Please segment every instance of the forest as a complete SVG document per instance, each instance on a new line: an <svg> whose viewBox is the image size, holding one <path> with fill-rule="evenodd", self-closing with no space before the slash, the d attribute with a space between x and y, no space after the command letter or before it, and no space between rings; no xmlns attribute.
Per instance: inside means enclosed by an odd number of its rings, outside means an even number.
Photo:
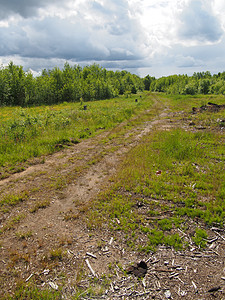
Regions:
<svg viewBox="0 0 225 300"><path fill-rule="evenodd" d="M43 69L39 76L34 76L31 71L25 72L22 66L18 66L11 62L5 67L1 66L0 71L0 106L19 106L23 107L28 106L48 105L57 104L65 102L91 101L114 98L120 95L126 95L127 97L131 94L135 94L139 91L147 90L153 92L163 92L169 94L181 94L185 95L206 94L225 94L225 72L211 75L210 71L194 73L193 76L183 75L173 75L156 79L155 77L148 75L143 78L124 70L120 71L115 71L107 70L96 64L88 66L82 67L78 65L71 66L66 62L62 70L57 67L50 70Z"/></svg>
<svg viewBox="0 0 225 300"><path fill-rule="evenodd" d="M184 75L173 75L156 79L147 75L144 79L145 89L149 90L153 92L164 92L168 94L196 95L197 94L225 94L225 72L220 73L212 75L209 71L204 72L195 72L192 76Z"/></svg>
<svg viewBox="0 0 225 300"><path fill-rule="evenodd" d="M34 77L31 71L25 72L22 66L17 66L11 61L7 67L1 67L0 72L0 106L14 106L49 105L65 102L73 102L97 100L113 98L119 95L126 94L135 93L139 90L143 90L144 88L143 80L141 78L126 71L109 71L95 64L81 68L79 65L71 66L66 62L62 70L56 67L51 70L43 69L41 75Z"/></svg>

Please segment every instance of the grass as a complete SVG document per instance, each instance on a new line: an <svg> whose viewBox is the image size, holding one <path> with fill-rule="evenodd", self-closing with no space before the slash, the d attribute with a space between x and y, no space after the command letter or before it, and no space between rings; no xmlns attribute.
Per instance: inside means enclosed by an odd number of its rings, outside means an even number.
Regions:
<svg viewBox="0 0 225 300"><path fill-rule="evenodd" d="M63 250L60 248L56 248L58 249L51 249L50 252L50 259L53 260L62 260L63 256Z"/></svg>
<svg viewBox="0 0 225 300"><path fill-rule="evenodd" d="M48 200L41 200L36 203L34 205L30 210L31 213L34 213L40 209L43 209L49 206L50 205L50 201Z"/></svg>
<svg viewBox="0 0 225 300"><path fill-rule="evenodd" d="M152 105L152 101L147 94L143 94L141 102L135 103L135 95L129 98L121 97L109 100L90 102L87 105L88 110L84 111L78 103L67 103L51 106L44 106L32 108L2 108L0 114L0 169L2 178L6 177L8 173L18 172L24 168L20 165L30 159L58 151L63 148L79 142L81 140L99 133L100 131L112 128L136 114Z"/></svg>
<svg viewBox="0 0 225 300"><path fill-rule="evenodd" d="M182 128L183 122L192 121L201 126L210 126L205 131L194 131L191 127L164 131L156 127L146 136L127 154L117 174L111 179L112 185L109 189L100 194L92 206L89 202L83 206L76 204L76 212L70 211L62 217L67 221L75 220L83 213L87 219L89 229L104 228L110 229L112 233L120 243L120 238L127 243L127 247L137 251L154 252L161 245L179 250L183 249L188 246L186 236L192 236L192 244L200 248L205 248L207 242L208 230L212 226L224 227L225 217L225 182L224 165L225 159L224 134L217 119L225 119L224 112L210 114L206 112L198 115L189 115L192 106L200 106L203 102L207 103L208 98L169 97L167 101L164 95L158 95L162 102L168 101L168 105L174 110L185 110L184 114L177 114L174 118ZM123 127L113 129L115 125L145 108L152 105L152 99L146 97L138 108L131 98L97 102L88 104L88 110L84 112L74 104L67 104L49 108L43 107L24 110L22 119L26 120L29 116L39 116L47 127L41 127L43 131L43 139L37 134L30 137L32 141L37 141L35 145L38 149L38 141L49 146L48 151L53 152L76 142L83 138L87 138L107 128L113 128L110 133L101 143L109 143L124 139L123 135L128 129L151 119L161 113L159 106L148 114L143 112L136 119L128 120ZM48 287L37 288L32 282L33 278L29 283L19 283L13 296L9 296L5 299L62 299L61 291L53 291ZM74 299L89 298L96 297L104 293L104 289L109 288L109 282L105 282L105 286L97 279L86 288L79 288L79 284L85 276L83 262L79 265L74 267L76 278L74 285ZM56 247L46 251L46 261L43 260L43 266L55 265L62 266L66 257L66 244L72 244L70 240L63 238ZM10 210L28 198L28 193L2 195L0 199L0 208ZM55 175L46 180L46 187L38 187L46 192L50 189L58 192L68 184L70 180L67 176L60 178ZM18 214L7 221L0 233L15 228L25 215ZM15 233L19 244L32 242L32 231ZM33 203L30 212L35 212L50 205L50 201L44 199ZM19 255L15 252L11 256L12 263L19 263L29 261L29 255ZM28 135L20 135L21 140L14 140L15 145L28 149L29 144ZM16 116L7 109L8 119L1 119L4 124L10 124ZM88 160L90 165L94 164L106 154L101 153L92 160ZM17 170L15 163L21 162L20 156L10 162L12 170ZM100 249L106 243L100 240L98 245ZM70 162L75 165L78 158ZM45 153L38 150L35 154ZM109 264L110 271L114 267ZM68 119L64 116L69 112ZM62 120L57 124L57 118ZM46 133L47 140L43 141ZM75 166L78 173L79 166ZM51 132L52 138L48 139Z"/></svg>
<svg viewBox="0 0 225 300"><path fill-rule="evenodd" d="M202 248L204 248L206 246L207 242L207 232L205 230L198 228L196 228L195 232L195 236L193 238L194 243L198 246Z"/></svg>
<svg viewBox="0 0 225 300"><path fill-rule="evenodd" d="M32 230L31 232L30 230L26 232L16 232L16 237L17 235L18 239L22 239L21 240L25 239L25 240L33 236Z"/></svg>
<svg viewBox="0 0 225 300"><path fill-rule="evenodd" d="M22 212L21 214L17 214L17 215L9 219L6 223L2 228L0 231L0 235L1 234L6 231L11 229L15 228L16 224L18 224L21 220L25 218L25 216Z"/></svg>
<svg viewBox="0 0 225 300"><path fill-rule="evenodd" d="M17 285L16 290L13 296L8 295L4 298L3 299L13 300L20 299L32 299L37 300L41 299L52 300L57 300L62 299L62 296L60 292L58 291L54 291L46 289L41 290L41 289L37 287L33 284L32 283L28 284L26 284L23 282L19 282Z"/></svg>
<svg viewBox="0 0 225 300"><path fill-rule="evenodd" d="M15 206L19 203L23 201L27 200L28 196L28 192L23 192L19 194L6 194L1 197L0 203L1 211L3 208L4 212L7 208L14 206Z"/></svg>
<svg viewBox="0 0 225 300"><path fill-rule="evenodd" d="M192 218L195 229L195 234L191 240L199 247L204 247L206 243L207 232L199 228L199 221L206 228L212 226L223 227L225 222L225 175L224 171L225 159L225 138L215 120L218 116L216 112L212 116L211 126L213 131L187 131L181 128L168 131L161 131L160 128L153 131L140 142L138 146L132 149L124 160L120 170L113 180L114 184L111 188L100 196L89 215L89 226L93 228L107 225L114 231L122 232L130 247L145 251L154 251L158 245L164 244L177 250L186 247L186 242L176 229L181 228L183 232L188 232L188 221ZM195 116L195 122L204 123L208 118L208 112ZM184 102L179 104L177 99L170 99L175 107L184 106ZM190 101L185 107L191 107L194 103ZM220 111L220 116L224 118L224 111ZM143 242L137 242L141 235ZM198 101L195 97L194 102ZM206 101L209 99L202 98Z"/></svg>

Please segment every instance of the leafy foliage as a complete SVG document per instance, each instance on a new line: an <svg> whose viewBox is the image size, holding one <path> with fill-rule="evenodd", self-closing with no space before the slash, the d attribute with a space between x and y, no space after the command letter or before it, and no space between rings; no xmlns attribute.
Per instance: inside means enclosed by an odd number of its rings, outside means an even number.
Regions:
<svg viewBox="0 0 225 300"><path fill-rule="evenodd" d="M31 72L25 72L21 66L17 66L10 62L8 66L0 69L0 106L6 106L10 105L17 106L38 105L43 104L48 105L65 102L79 102L81 98L86 101L91 101L96 100L113 98L124 93L135 94L140 90L144 90L144 84L141 78L126 71L116 72L108 71L96 64L82 68L79 65L71 66L66 62L62 71L56 67L51 70L43 70L41 75L34 77Z"/></svg>
<svg viewBox="0 0 225 300"><path fill-rule="evenodd" d="M96 134L102 130L106 130L113 127L118 124L150 106L152 101L144 92L140 102L135 102L136 95L133 95L128 98L125 96L120 96L111 100L105 100L88 102L71 103L65 101L61 104L46 106L42 106L23 108L19 107L2 107L0 115L0 177L3 178L8 175L5 174L6 168L10 173L14 173L21 171L24 166L19 165L32 158L55 152L62 148L78 143L82 139L87 138ZM84 111L84 104L88 107Z"/></svg>
<svg viewBox="0 0 225 300"><path fill-rule="evenodd" d="M152 78L147 75L144 80L145 89L155 92L165 92L168 94L194 95L199 94L225 94L225 72L212 75L209 71L205 71L207 72L202 72L194 73L193 76L181 75L173 75L156 79L152 77Z"/></svg>

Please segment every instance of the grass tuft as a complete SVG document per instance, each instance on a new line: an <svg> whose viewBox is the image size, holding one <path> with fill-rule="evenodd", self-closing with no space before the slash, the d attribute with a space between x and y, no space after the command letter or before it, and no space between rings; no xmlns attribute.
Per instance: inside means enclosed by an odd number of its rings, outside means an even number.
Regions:
<svg viewBox="0 0 225 300"><path fill-rule="evenodd" d="M40 209L42 209L46 208L50 205L50 201L48 200L41 200L43 201L39 201L36 203L35 204L30 210L31 213L34 213Z"/></svg>

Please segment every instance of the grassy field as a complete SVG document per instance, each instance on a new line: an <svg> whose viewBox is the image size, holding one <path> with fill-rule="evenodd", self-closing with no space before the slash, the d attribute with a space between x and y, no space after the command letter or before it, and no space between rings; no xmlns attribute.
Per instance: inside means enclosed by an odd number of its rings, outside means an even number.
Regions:
<svg viewBox="0 0 225 300"><path fill-rule="evenodd" d="M154 94L144 93L130 98L123 97L111 100L91 102L83 104L69 103L51 107L19 108L2 108L0 115L0 175L2 179L26 168L36 157L38 163L42 162L45 167L23 177L7 182L1 186L3 192L0 196L0 213L2 218L0 247L4 253L4 277L0 282L5 288L7 280L11 283L11 289L5 299L61 299L67 295L65 286L71 286L73 296L67 299L92 299L104 294L106 289L110 290L113 280L118 278L119 268L124 279L127 275L121 266L119 259L115 262L103 255L91 261L95 268L104 261L107 270L102 277L88 277L85 272L85 264L81 255L75 265L71 265L71 261L80 250L96 251L96 256L106 246L105 241L113 237L115 242L124 249L127 256L131 253L138 253L142 256L154 256L159 246L163 245L175 252L193 248L204 252L212 227L224 229L225 215L225 110L212 111L208 109L192 114L192 107L200 107L210 102L225 104L225 98L221 96L168 96L164 94ZM88 198L90 186L85 182L78 185L84 193L80 200L75 192L74 187L82 176L91 181L98 170L98 165L111 153L114 160L117 154L121 156L115 173L104 186L106 170L102 169L93 186L100 184L97 196ZM73 153L67 160L65 152L52 167L44 165L44 155L53 153L95 135L98 145L90 143L86 151L82 148L77 157ZM40 284L41 275L47 283L52 278L59 284L58 290ZM134 140L148 125L151 129L140 139ZM66 237L59 236L56 229L71 233ZM106 136L98 139L97 135L106 130ZM13 242L13 249L7 249L7 242ZM67 203L68 211L64 212L62 203ZM83 287L81 282L89 279L87 287ZM125 147L130 148L123 155L119 154ZM93 167L88 178L84 175ZM27 220L32 220L33 229L29 225ZM87 235L86 243L79 242ZM51 273L44 277L48 269ZM171 280L171 290L175 286ZM100 237L95 240L90 239L96 236ZM25 281L32 274L32 279ZM45 241L41 235L48 237ZM61 206L57 211L58 202ZM82 109L87 104L87 110ZM220 254L216 253L219 260ZM109 163L109 175L111 171Z"/></svg>
<svg viewBox="0 0 225 300"><path fill-rule="evenodd" d="M102 131L112 128L118 124L130 118L142 110L146 109L152 105L151 101L146 95L148 94L142 94L141 98L137 95L126 98L122 97L111 100L107 100L84 103L64 103L60 105L29 108L9 107L2 107L0 111L0 168L1 178L7 177L11 173L22 171L25 167L24 163L33 158L52 153L72 144L77 143L81 140L97 134ZM88 107L84 111L84 105ZM138 98L137 102L134 100Z"/></svg>
<svg viewBox="0 0 225 300"><path fill-rule="evenodd" d="M163 130L159 127L154 129L147 137L145 136L141 143L130 151L123 163L120 170L114 179L114 186L101 195L95 205L90 215L90 228L101 226L106 223L113 231L123 231L129 247L141 251L154 251L159 244L164 244L179 249L184 249L187 245L185 239L181 239L177 231L177 227L185 234L190 232L190 220L192 220L192 240L197 246L204 247L206 243L207 233L205 229L211 226L223 227L225 218L225 141L223 125L225 114L224 110L213 113L208 111L197 114L191 114L192 106L200 107L210 101L220 104L225 104L224 98L218 97L212 98L208 96L192 97L183 96L169 97L161 95L160 100L175 112L182 111L182 119L180 113L174 115L173 119L179 124L170 130ZM142 236L142 242L139 241Z"/></svg>

